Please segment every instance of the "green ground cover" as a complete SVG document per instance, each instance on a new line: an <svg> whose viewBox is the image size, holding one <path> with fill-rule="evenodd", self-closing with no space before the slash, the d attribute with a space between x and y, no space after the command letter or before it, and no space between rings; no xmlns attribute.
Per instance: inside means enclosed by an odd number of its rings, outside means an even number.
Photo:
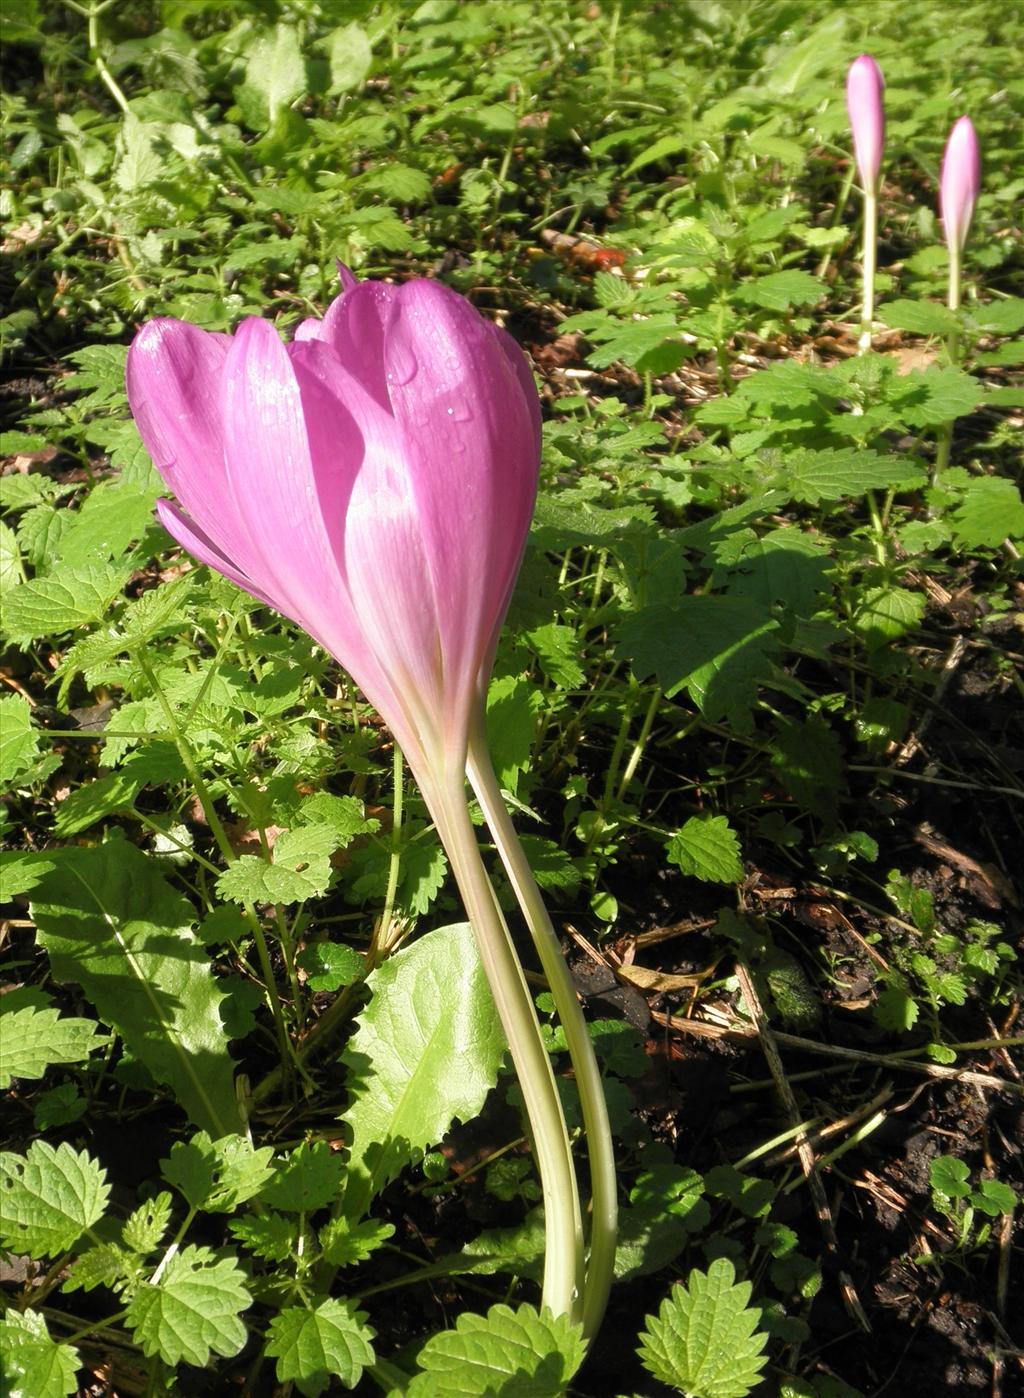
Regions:
<svg viewBox="0 0 1024 1398"><path fill-rule="evenodd" d="M0 999L5 1393L374 1393L839 1398L902 1383L924 1393L1010 1392L1024 1337L1014 1306L1022 1119L1019 1023L1024 767L1021 228L1024 19L998 0L824 3L777 0L277 0L214 4L204 0L5 0L0 20L4 51L0 544L5 994ZM538 1191L520 1109L441 845L385 731L341 670L298 630L177 550L152 513L162 488L128 412L123 371L131 334L155 314L221 331L261 314L287 334L336 295L336 257L367 278L438 277L508 329L531 355L545 413L541 500L489 693L489 736L500 779L565 946L605 1076L621 1175L622 1235L609 1319L586 1362L575 1327L538 1310ZM859 212L842 84L850 60L867 49L885 71L887 118L874 349L858 356ZM935 211L940 157L951 124L970 114L985 163L956 316L945 308L947 257ZM553 1021L546 1035L576 1132L564 1040ZM936 443L953 422L950 465L935 473ZM470 1055L451 1005L475 1025Z"/></svg>

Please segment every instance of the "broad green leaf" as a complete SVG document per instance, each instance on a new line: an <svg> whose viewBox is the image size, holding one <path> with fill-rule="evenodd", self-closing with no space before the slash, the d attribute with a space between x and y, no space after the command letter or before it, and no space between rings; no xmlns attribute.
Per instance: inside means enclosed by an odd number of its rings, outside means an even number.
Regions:
<svg viewBox="0 0 1024 1398"><path fill-rule="evenodd" d="M8 1011L3 1002L9 997L0 997L0 1089L7 1090L13 1078L34 1079L43 1077L49 1066L83 1062L94 1049L108 1042L107 1036L100 1034L94 1022L83 1018L61 1017L58 1010L27 1005Z"/></svg>
<svg viewBox="0 0 1024 1398"><path fill-rule="evenodd" d="M852 448L813 451L801 449L787 453L778 475L771 483L775 489L786 492L792 500L813 505L826 501L861 496L872 490L890 489L903 490L916 487L923 483L926 473L911 459Z"/></svg>
<svg viewBox="0 0 1024 1398"><path fill-rule="evenodd" d="M877 311L878 319L891 327L929 336L946 336L958 330L959 322L955 313L938 303L925 300L916 301L902 299L882 304Z"/></svg>
<svg viewBox="0 0 1024 1398"><path fill-rule="evenodd" d="M104 1170L85 1153L77 1153L66 1142L55 1148L42 1141L34 1141L24 1156L11 1152L0 1153L0 1241L12 1252L37 1258L56 1257L73 1246L85 1230L93 1226L103 1214L109 1193Z"/></svg>
<svg viewBox="0 0 1024 1398"><path fill-rule="evenodd" d="M919 1017L919 1007L913 998L903 989L895 985L889 985L880 990L874 1009L875 1019L882 1028L895 1032L908 1032L914 1025Z"/></svg>
<svg viewBox="0 0 1024 1398"><path fill-rule="evenodd" d="M374 1333L365 1323L365 1314L357 1309L356 1304L328 1298L313 1308L295 1306L286 1308L269 1323L266 1354L276 1360L276 1373L280 1383L295 1381L301 1393L316 1395L323 1391L331 1378L339 1378L346 1388L353 1388L359 1381L365 1368L374 1363L375 1355L371 1343Z"/></svg>
<svg viewBox="0 0 1024 1398"><path fill-rule="evenodd" d="M248 1336L240 1315L253 1300L244 1283L245 1276L233 1258L216 1259L211 1249L191 1246L172 1256L157 1283L143 1282L130 1303L125 1317L145 1355L159 1355L169 1366L184 1361L197 1366L206 1366L212 1353L228 1358L238 1353Z"/></svg>
<svg viewBox="0 0 1024 1398"><path fill-rule="evenodd" d="M76 568L61 567L51 575L32 579L12 589L5 598L4 618L8 636L17 645L42 637L63 633L103 617L127 579L126 570L112 564L84 564Z"/></svg>
<svg viewBox="0 0 1024 1398"><path fill-rule="evenodd" d="M98 561L116 558L134 541L139 539L154 523L153 508L157 492L130 489L120 482L107 481L94 488L61 536L59 550L62 565L78 568Z"/></svg>
<svg viewBox="0 0 1024 1398"><path fill-rule="evenodd" d="M12 588L25 580L19 542L14 530L6 523L0 522L0 595L5 595Z"/></svg>
<svg viewBox="0 0 1024 1398"><path fill-rule="evenodd" d="M820 300L828 289L820 279L806 272L794 269L761 276L742 284L736 293L739 300L774 311L785 312L794 306L811 304Z"/></svg>
<svg viewBox="0 0 1024 1398"><path fill-rule="evenodd" d="M144 774L122 769L87 782L72 793L57 806L54 817L54 833L61 837L78 834L107 817L130 807L138 793L146 783Z"/></svg>
<svg viewBox="0 0 1024 1398"><path fill-rule="evenodd" d="M335 1153L326 1141L303 1143L286 1156L276 1161L273 1176L263 1189L261 1197L270 1206L287 1212L312 1213L334 1202L341 1192L341 1183L345 1168L341 1156Z"/></svg>
<svg viewBox="0 0 1024 1398"><path fill-rule="evenodd" d="M20 1312L11 1307L0 1320L0 1360L5 1398L65 1398L79 1391L76 1376L79 1365L78 1351L70 1345L54 1341L49 1335L44 1317L37 1309Z"/></svg>
<svg viewBox="0 0 1024 1398"><path fill-rule="evenodd" d="M959 543L967 548L984 547L998 547L1007 539L1016 539L1024 536L1024 502L1018 489L1011 480L999 477L981 477L970 482L952 516L954 536Z"/></svg>
<svg viewBox="0 0 1024 1398"><path fill-rule="evenodd" d="M47 951L56 980L79 983L105 1022L115 1028L157 1081L168 1084L193 1123L217 1137L239 1131L233 1067L220 1014L223 994L214 981L210 959L192 929L193 909L164 879L157 865L124 840L112 838L98 848L69 847L53 852L54 866L34 888L32 907L39 942Z"/></svg>
<svg viewBox="0 0 1024 1398"><path fill-rule="evenodd" d="M355 22L333 29L323 42L327 50L330 69L330 85L329 90L332 95L350 91L363 83L368 75L372 61L372 49L365 31Z"/></svg>
<svg viewBox="0 0 1024 1398"><path fill-rule="evenodd" d="M241 1135L212 1140L206 1131L200 1131L187 1142L178 1142L171 1149L170 1156L160 1162L163 1178L180 1191L190 1206L208 1213L232 1213L242 1203L258 1194L273 1173L271 1162L273 1151L271 1147L254 1148L248 1139Z"/></svg>
<svg viewBox="0 0 1024 1398"><path fill-rule="evenodd" d="M546 1310L540 1312L527 1303L514 1310L505 1304L493 1305L486 1315L462 1314L453 1329L434 1334L416 1355L421 1371L407 1388L407 1398L561 1398L586 1353L581 1328L564 1316L556 1317Z"/></svg>
<svg viewBox="0 0 1024 1398"><path fill-rule="evenodd" d="M744 878L744 870L741 862L739 841L724 815L691 817L671 839L667 848L667 858L685 873L702 880L724 883L736 883Z"/></svg>
<svg viewBox="0 0 1024 1398"><path fill-rule="evenodd" d="M932 1161L929 1172L929 1183L932 1190L949 1198L967 1198L970 1194L969 1176L970 1172L968 1165L960 1158L949 1156L939 1156Z"/></svg>
<svg viewBox="0 0 1024 1398"><path fill-rule="evenodd" d="M1024 328L1024 298L1010 297L1004 300L994 301L984 306L971 307L970 316L980 329L1002 335L1014 334Z"/></svg>
<svg viewBox="0 0 1024 1398"><path fill-rule="evenodd" d="M330 1220L320 1231L319 1240L324 1259L333 1266L340 1267L354 1265L365 1260L394 1234L394 1225L369 1218L355 1223L344 1215Z"/></svg>
<svg viewBox="0 0 1024 1398"><path fill-rule="evenodd" d="M391 1180L416 1151L439 1142L454 1122L476 1116L496 1078L506 1045L469 924L457 924L431 932L384 963L366 981L373 995L342 1058L349 1072L350 1103L343 1117L352 1135L344 1213L359 1218L373 1196Z"/></svg>
<svg viewBox="0 0 1024 1398"><path fill-rule="evenodd" d="M218 879L217 890L221 897L238 903L261 902L288 904L320 896L325 893L332 874L330 855L347 841L330 825L311 825L293 828L279 835L274 845L270 862L256 855L243 855L225 870Z"/></svg>
<svg viewBox="0 0 1024 1398"><path fill-rule="evenodd" d="M925 594L898 587L873 587L863 593L853 619L853 625L870 649L874 650L901 636L916 626L924 615L926 604Z"/></svg>
<svg viewBox="0 0 1024 1398"><path fill-rule="evenodd" d="M39 732L32 726L30 706L20 694L5 694L0 697L0 781L6 789L15 783L16 778L33 766L39 754Z"/></svg>
<svg viewBox="0 0 1024 1398"><path fill-rule="evenodd" d="M768 1356L762 1355L768 1336L757 1328L762 1311L748 1306L752 1288L747 1282L736 1284L733 1264L723 1257L712 1262L707 1272L691 1271L687 1284L675 1286L656 1317L648 1317L639 1352L643 1364L658 1380L684 1392L690 1398L744 1398L758 1383Z"/></svg>
<svg viewBox="0 0 1024 1398"><path fill-rule="evenodd" d="M925 371L915 371L905 376L901 386L905 391L912 391L909 396L901 398L897 408L900 416L908 425L918 427L934 427L972 412L985 395L984 386L965 371L955 366L940 367L933 365Z"/></svg>
<svg viewBox="0 0 1024 1398"><path fill-rule="evenodd" d="M286 22L278 22L271 33L261 36L252 47L246 67L246 86L258 95L261 100L267 125L272 124L279 110L291 104L305 91L306 73L296 28Z"/></svg>

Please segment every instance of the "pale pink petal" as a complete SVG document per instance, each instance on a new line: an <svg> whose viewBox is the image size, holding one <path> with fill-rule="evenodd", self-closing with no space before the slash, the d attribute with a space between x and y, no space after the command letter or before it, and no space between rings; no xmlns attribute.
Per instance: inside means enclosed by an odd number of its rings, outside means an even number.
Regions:
<svg viewBox="0 0 1024 1398"><path fill-rule="evenodd" d="M355 284L332 302L324 317L320 338L330 344L347 370L381 406L389 407L384 361L384 329L390 307L398 289L386 283L368 281Z"/></svg>
<svg viewBox="0 0 1024 1398"><path fill-rule="evenodd" d="M293 336L293 343L299 343L310 340L318 340L322 337L323 321L316 317L309 317L304 319L296 326Z"/></svg>
<svg viewBox="0 0 1024 1398"><path fill-rule="evenodd" d="M225 555L201 528L172 502L165 499L159 499L156 503L156 512L161 524L181 546L202 563L223 575L261 602L276 610L281 610L280 606L262 590Z"/></svg>

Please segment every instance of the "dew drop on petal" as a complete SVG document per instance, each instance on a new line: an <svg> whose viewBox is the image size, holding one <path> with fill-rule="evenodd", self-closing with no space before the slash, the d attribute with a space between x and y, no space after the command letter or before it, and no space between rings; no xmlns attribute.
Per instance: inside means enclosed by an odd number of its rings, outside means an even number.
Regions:
<svg viewBox="0 0 1024 1398"><path fill-rule="evenodd" d="M409 383L415 376L418 371L418 363L411 349L402 342L391 346L387 376L389 382L399 387Z"/></svg>

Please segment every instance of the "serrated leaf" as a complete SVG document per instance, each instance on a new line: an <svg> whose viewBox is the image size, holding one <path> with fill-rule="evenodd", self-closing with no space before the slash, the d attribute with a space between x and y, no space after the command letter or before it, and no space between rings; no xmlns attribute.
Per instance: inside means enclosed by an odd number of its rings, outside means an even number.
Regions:
<svg viewBox="0 0 1024 1398"><path fill-rule="evenodd" d="M740 882L744 876L738 838L724 815L691 817L671 839L666 851L669 861L677 865L684 873L704 881L727 883Z"/></svg>
<svg viewBox="0 0 1024 1398"><path fill-rule="evenodd" d="M362 187L379 193L385 198L401 204L418 202L428 197L431 187L430 178L425 172L414 167L395 162L381 166L362 182Z"/></svg>
<svg viewBox="0 0 1024 1398"><path fill-rule="evenodd" d="M544 702L535 684L518 676L504 676L491 682L487 699L487 740L496 773L502 786L514 792L520 772L529 764L538 717Z"/></svg>
<svg viewBox="0 0 1024 1398"><path fill-rule="evenodd" d="M768 1356L762 1355L768 1336L757 1329L762 1311L747 1306L752 1291L749 1283L736 1284L733 1264L723 1257L712 1262L707 1272L691 1271L687 1284L675 1286L656 1317L648 1317L639 1352L644 1367L658 1379L694 1398L744 1398L758 1382Z"/></svg>
<svg viewBox="0 0 1024 1398"><path fill-rule="evenodd" d="M68 847L52 852L52 866L35 887L31 906L40 945L47 951L56 980L79 983L105 1022L113 1026L158 1082L167 1083L194 1123L220 1137L239 1129L233 1065L219 1008L224 995L214 981L210 959L192 929L193 909L164 879L157 865L124 840L114 838L94 848Z"/></svg>
<svg viewBox="0 0 1024 1398"><path fill-rule="evenodd" d="M350 1266L365 1260L394 1234L394 1225L371 1219L354 1222L348 1218L341 1216L330 1220L320 1231L319 1240L323 1256L326 1262L333 1266L340 1267Z"/></svg>
<svg viewBox="0 0 1024 1398"><path fill-rule="evenodd" d="M147 1200L129 1215L122 1228L122 1238L125 1246L142 1257L146 1256L158 1246L165 1234L170 1222L173 1200L169 1192L162 1191L155 1196Z"/></svg>
<svg viewBox="0 0 1024 1398"><path fill-rule="evenodd" d="M870 649L877 649L914 628L921 620L925 612L926 600L924 594L897 587L874 587L866 590L862 595L853 618L853 625Z"/></svg>
<svg viewBox="0 0 1024 1398"><path fill-rule="evenodd" d="M84 1252L76 1259L62 1288L64 1292L72 1293L79 1290L91 1291L100 1285L112 1290L120 1290L126 1281L139 1277L143 1265L138 1257L116 1243L102 1243Z"/></svg>
<svg viewBox="0 0 1024 1398"><path fill-rule="evenodd" d="M820 715L814 714L803 721L784 719L778 721L773 740L772 765L784 787L804 810L828 820L834 813L838 798L844 787L844 766L842 749L836 734Z"/></svg>
<svg viewBox="0 0 1024 1398"><path fill-rule="evenodd" d="M496 1078L506 1044L469 924L458 924L435 930L385 962L366 981L374 996L359 1017L358 1027L342 1057L350 1073L350 1104L343 1117L352 1135L344 1213L359 1218L372 1198L417 1151L440 1141L454 1121L475 1118Z"/></svg>
<svg viewBox="0 0 1024 1398"><path fill-rule="evenodd" d="M0 783L9 788L15 783L15 779L33 766L39 754L39 732L32 726L30 705L20 694L6 694L0 697Z"/></svg>
<svg viewBox="0 0 1024 1398"><path fill-rule="evenodd" d="M86 564L76 568L61 567L52 575L34 578L10 590L5 599L5 623L11 642L23 644L41 637L61 634L103 617L127 580L128 575L124 568L110 564Z"/></svg>
<svg viewBox="0 0 1024 1398"><path fill-rule="evenodd" d="M122 769L102 776L86 783L73 792L57 806L54 817L54 833L61 837L80 833L100 821L131 806L136 796L146 783L143 774Z"/></svg>
<svg viewBox="0 0 1024 1398"><path fill-rule="evenodd" d="M143 1282L127 1308L126 1320L146 1356L158 1355L170 1366L184 1361L197 1366L206 1366L212 1353L228 1358L238 1353L247 1339L247 1330L239 1314L250 1306L252 1298L244 1283L244 1275L233 1258L216 1260L210 1249L190 1246L171 1257L157 1283Z"/></svg>
<svg viewBox="0 0 1024 1398"><path fill-rule="evenodd" d="M781 470L771 482L773 488L785 492L793 500L814 505L826 501L861 496L873 490L889 489L906 491L923 483L925 475L919 464L906 458L853 448L814 450L799 449L786 454Z"/></svg>
<svg viewBox="0 0 1024 1398"><path fill-rule="evenodd" d="M0 1153L0 1239L10 1251L35 1258L54 1257L69 1249L103 1214L109 1193L104 1170L84 1152L77 1153L66 1142L55 1148L42 1141L34 1141L24 1156L11 1152Z"/></svg>
<svg viewBox="0 0 1024 1398"><path fill-rule="evenodd" d="M311 989L318 991L333 991L353 983L363 976L366 964L364 957L353 948L346 945L327 942L309 945L303 949L298 958L298 965L307 975L307 983Z"/></svg>
<svg viewBox="0 0 1024 1398"><path fill-rule="evenodd" d="M242 1203L258 1194L273 1174L271 1163L273 1152L271 1147L254 1148L245 1136L227 1136L212 1141L207 1131L199 1131L187 1142L178 1142L171 1149L170 1156L159 1163L165 1180L179 1190L190 1206L208 1213L231 1213Z"/></svg>
<svg viewBox="0 0 1024 1398"><path fill-rule="evenodd" d="M62 564L74 568L80 568L97 561L117 558L132 542L140 538L154 522L153 509L157 493L156 489L145 491L127 488L121 481L106 481L94 488L62 534L59 543L59 553Z"/></svg>
<svg viewBox="0 0 1024 1398"><path fill-rule="evenodd" d="M525 1303L515 1311L501 1303L490 1308L486 1315L462 1314L453 1329L433 1335L418 1353L417 1361L421 1369L407 1389L407 1398L561 1398L585 1355L581 1328L564 1316L556 1317Z"/></svg>
<svg viewBox="0 0 1024 1398"><path fill-rule="evenodd" d="M526 640L536 655L544 674L559 688L573 690L583 683L584 671L580 663L581 646L574 627L554 623L550 623L527 633Z"/></svg>
<svg viewBox="0 0 1024 1398"><path fill-rule="evenodd" d="M6 997L0 997L0 1089L7 1090L13 1078L40 1079L51 1065L83 1062L94 1049L108 1042L108 1037L99 1033L98 1027L93 1021L75 1017L62 1017L54 1008L39 1008L29 1005L9 1011L4 1007Z"/></svg>
<svg viewBox="0 0 1024 1398"><path fill-rule="evenodd" d="M319 1394L332 1376L336 1377L348 1388L354 1388L366 1367L374 1363L375 1357L371 1342L374 1333L365 1323L365 1314L358 1310L354 1302L326 1299L314 1308L287 1307L270 1322L266 1350L268 1356L277 1360L276 1371L279 1382L295 1381L303 1394Z"/></svg>
<svg viewBox="0 0 1024 1398"><path fill-rule="evenodd" d="M5 1398L67 1398L78 1391L76 1376L79 1365L78 1351L70 1345L54 1341L49 1335L44 1317L36 1310L20 1312L11 1307L0 1320L0 1359L2 1363L3 1391Z"/></svg>
<svg viewBox="0 0 1024 1398"><path fill-rule="evenodd" d="M919 1016L919 1007L912 997L898 986L886 986L880 991L874 1009L875 1019L882 1028L895 1032L908 1032L916 1022Z"/></svg>
<svg viewBox="0 0 1024 1398"><path fill-rule="evenodd" d="M938 367L933 365L925 371L914 371L903 378L902 387L909 396L902 398L898 405L899 414L908 425L916 427L934 427L972 412L984 396L984 386L969 374L955 366Z"/></svg>
<svg viewBox="0 0 1024 1398"><path fill-rule="evenodd" d="M983 477L970 481L952 517L954 536L958 543L968 548L983 547L999 547L1005 539L1016 539L1024 536L1024 502L1018 489L1011 480L999 477Z"/></svg>
<svg viewBox="0 0 1024 1398"><path fill-rule="evenodd" d="M298 1231L296 1222L280 1214L264 1211L261 1215L228 1220L228 1227L233 1236L245 1247L256 1255L269 1261L283 1261L290 1256L297 1243Z"/></svg>
<svg viewBox="0 0 1024 1398"><path fill-rule="evenodd" d="M912 333L933 336L946 336L957 331L959 324L957 316L946 307L938 303L925 300L917 301L899 299L879 306L877 312L878 319L893 328L906 330Z"/></svg>
<svg viewBox="0 0 1024 1398"><path fill-rule="evenodd" d="M743 283L735 293L740 301L784 313L795 306L811 304L821 299L827 291L826 285L818 278L809 273L794 269L765 275Z"/></svg>
<svg viewBox="0 0 1024 1398"><path fill-rule="evenodd" d="M227 868L218 878L217 891L222 898L239 903L260 902L288 904L324 895L332 875L330 856L344 841L337 836L332 826L311 824L294 828L279 835L274 845L270 862L256 855L243 855Z"/></svg>
<svg viewBox="0 0 1024 1398"><path fill-rule="evenodd" d="M287 1212L310 1213L325 1207L338 1197L345 1168L341 1156L333 1151L326 1141L302 1144L285 1157L276 1160L273 1176L262 1190L262 1199L270 1206Z"/></svg>

